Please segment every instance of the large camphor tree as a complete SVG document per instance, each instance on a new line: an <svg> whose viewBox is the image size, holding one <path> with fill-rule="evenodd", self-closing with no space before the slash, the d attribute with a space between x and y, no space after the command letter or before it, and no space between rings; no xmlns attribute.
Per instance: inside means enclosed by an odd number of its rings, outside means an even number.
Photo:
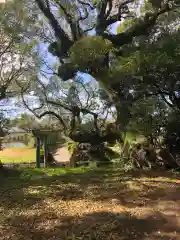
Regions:
<svg viewBox="0 0 180 240"><path fill-rule="evenodd" d="M76 78L79 73L87 73L97 80L103 90L104 94L110 103L114 104L116 111L116 128L122 132L125 132L132 115L132 107L137 100L154 95L160 95L164 93L157 88L151 89L139 87L142 81L141 77L144 73L140 71L132 71L133 65L127 72L127 65L132 63L128 57L141 48L141 44L147 43L150 44L155 43L158 39L157 35L164 33L164 26L169 26L174 24L178 19L177 11L179 11L180 2L178 0L174 1L144 1L126 0L119 1L108 0L86 1L76 0L72 1L64 0L35 0L37 5L46 18L54 33L54 40L49 46L49 51L59 59L58 76L65 81ZM70 110L74 113L74 117L78 117L85 109L75 108ZM138 63L135 67L141 63L135 53L134 57ZM118 33L113 31L118 25ZM98 116L94 115L95 119Z"/></svg>
<svg viewBox="0 0 180 240"><path fill-rule="evenodd" d="M33 91L40 101L40 106L31 111L38 117L42 117L51 114L57 117L60 121L64 128L68 127L68 135L77 142L87 142L87 137L80 136L77 130L81 124L81 115L91 115L94 119L94 128L93 133L87 135L89 139L97 139L101 142L119 138L120 133L126 132L138 103L154 96L172 106L177 106L178 98L175 94L179 85L177 83L171 90L169 78L178 79L178 53L175 59L173 54L168 54L169 46L174 46L173 35L178 39L177 24L179 20L178 12L179 10L179 1L136 1L132 0L116 1L81 1L35 0L31 2L23 0L23 9L21 9L21 1L15 0L18 11L23 11L15 16L22 17L21 26L27 26L21 34L21 43L32 43L33 38L42 42L48 43L49 52L55 56L59 63L59 65L53 73L56 78L57 85L52 86L54 80L48 78L48 84L46 84L38 78L28 80L33 86L18 84L21 89L24 104L30 109L24 100L24 96ZM113 107L114 111L115 123L108 125L107 131L103 131L103 135L100 127L98 111L88 105L76 103L78 93L77 88L77 84L80 75L83 79L83 73L88 74L98 82L101 91L99 93L96 88L91 88L91 98L99 94L105 109ZM64 99L62 95L56 96L59 92L59 86L63 80L65 85L69 85L68 98ZM177 68L173 75L168 73L172 66ZM61 117L65 113L69 113L70 121ZM177 52L178 44L176 40L176 47L174 47L173 52ZM41 109L43 112L37 115L37 110ZM11 11L5 10L11 17ZM86 78L79 85L85 84ZM167 53L163 59L163 51ZM59 112L53 110L59 107ZM167 40L166 42L162 43L163 38ZM159 52L159 46L163 46ZM25 21L26 17L28 17L28 21ZM170 40L168 45L168 36ZM24 82L27 83L27 77ZM74 80L74 84L70 83ZM5 29L7 33L7 26Z"/></svg>

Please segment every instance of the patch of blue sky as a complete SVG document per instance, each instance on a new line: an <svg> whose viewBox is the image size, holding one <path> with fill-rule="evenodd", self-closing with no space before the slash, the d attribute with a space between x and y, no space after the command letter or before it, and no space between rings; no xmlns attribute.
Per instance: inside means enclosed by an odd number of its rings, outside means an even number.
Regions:
<svg viewBox="0 0 180 240"><path fill-rule="evenodd" d="M37 47L42 60L42 61L38 75L44 83L48 83L53 75L53 68L56 64L58 67L59 62L58 58L49 53L48 48L49 44L47 43L41 43L43 42L39 43ZM1 108L4 113L5 111L5 115L9 117L16 117L20 114L28 111L21 105L21 107L16 105L16 103L17 99L11 99L4 107L3 109ZM90 75L86 73L78 72L77 75L77 77L81 78L84 83L93 82L91 83L97 86L97 83L94 78ZM110 30L111 33L116 34L116 31L119 24L119 22L114 23L116 24L111 25ZM95 30L93 30L88 33L92 36L95 35ZM12 108L13 105L13 110Z"/></svg>

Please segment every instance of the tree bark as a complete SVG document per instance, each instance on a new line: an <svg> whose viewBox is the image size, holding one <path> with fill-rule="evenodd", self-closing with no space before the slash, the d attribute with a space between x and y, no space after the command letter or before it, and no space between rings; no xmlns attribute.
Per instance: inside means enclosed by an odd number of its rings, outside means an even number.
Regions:
<svg viewBox="0 0 180 240"><path fill-rule="evenodd" d="M47 136L44 136L44 168L48 167L47 166L48 158L48 149L47 140Z"/></svg>
<svg viewBox="0 0 180 240"><path fill-rule="evenodd" d="M36 139L36 167L39 168L40 168L40 139L38 136Z"/></svg>

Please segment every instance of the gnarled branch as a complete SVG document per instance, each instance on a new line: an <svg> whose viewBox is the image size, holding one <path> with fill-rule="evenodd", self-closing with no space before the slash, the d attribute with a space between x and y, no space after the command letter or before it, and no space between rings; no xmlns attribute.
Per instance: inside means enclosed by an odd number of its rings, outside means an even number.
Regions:
<svg viewBox="0 0 180 240"><path fill-rule="evenodd" d="M55 0L56 3L60 8L63 12L66 20L70 27L73 38L74 41L78 39L79 37L80 32L78 31L80 30L79 27L74 19L75 17L69 13L68 12L66 8L63 4L59 3L61 2L57 0Z"/></svg>
<svg viewBox="0 0 180 240"><path fill-rule="evenodd" d="M36 112L37 108L35 109L31 109L27 103L26 102L24 98L24 96L22 92L21 94L22 100L25 107L32 113L33 113L34 116L40 119L47 115L55 116L60 122L65 130L67 129L67 127L64 121L59 115L60 114L58 114L53 111L46 111L41 114L37 114ZM38 109L40 109L39 106Z"/></svg>
<svg viewBox="0 0 180 240"><path fill-rule="evenodd" d="M85 0L77 0L78 4L79 2L80 4L88 7L92 10L93 10L97 7L96 6L84 1Z"/></svg>
<svg viewBox="0 0 180 240"><path fill-rule="evenodd" d="M109 15L105 15L107 16L106 25L107 28L108 26L113 24L118 21L121 21L122 17L123 19L123 14L128 14L126 18L129 17L133 17L132 13L131 15L128 7L128 3L129 4L134 2L134 0L127 0L119 4L119 6L117 6L118 10L117 14L110 16L109 17L110 13L109 14L110 9L108 12Z"/></svg>
<svg viewBox="0 0 180 240"><path fill-rule="evenodd" d="M67 52L72 45L73 45L73 41L71 40L70 39L63 29L62 29L57 20L51 11L49 5L45 5L43 0L35 0L38 6L43 13L49 21L49 22L53 29L55 34L56 38L61 41L62 45L61 48L63 51L63 53L67 53Z"/></svg>
<svg viewBox="0 0 180 240"><path fill-rule="evenodd" d="M125 44L127 44L131 42L134 37L140 36L145 34L153 27L157 20L159 16L174 9L175 7L173 8L167 3L160 9L153 12L154 13L148 12L146 13L143 19L139 19L141 20L136 24L135 24L131 27L125 32L117 34L118 35L103 33L103 37L106 38L111 41L114 45L119 47Z"/></svg>

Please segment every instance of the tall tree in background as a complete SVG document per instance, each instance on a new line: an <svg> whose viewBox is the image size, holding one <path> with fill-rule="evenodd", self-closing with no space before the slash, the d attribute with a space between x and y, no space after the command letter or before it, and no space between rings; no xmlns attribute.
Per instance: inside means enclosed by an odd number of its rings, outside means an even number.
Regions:
<svg viewBox="0 0 180 240"><path fill-rule="evenodd" d="M32 102L25 98L25 93L22 94L23 102L27 109L34 114L37 118L41 118L47 115L51 115L57 118L64 129L67 135L74 140L80 142L91 142L96 138L101 140L99 129L102 122L106 120L113 110L108 106L106 106L100 97L99 91L99 87L94 85L94 81L90 81L85 83L80 77L73 82L64 82L60 80L58 76L53 76L46 83L39 79L35 83L35 87L33 93L35 100L38 105L34 109ZM87 131L85 135L81 134L79 135L81 127L84 127L87 122L95 123L90 131ZM106 137L104 135L103 139L105 140Z"/></svg>
<svg viewBox="0 0 180 240"><path fill-rule="evenodd" d="M22 10L20 7L20 1L7 1L7 3L0 6L0 100L1 102L6 99L15 97L20 95L21 90L27 88L29 84L29 76L36 74L36 69L35 62L33 58L33 49L36 43L29 38L29 30L28 25L34 23L33 18L27 15L27 9Z"/></svg>
<svg viewBox="0 0 180 240"><path fill-rule="evenodd" d="M58 60L60 65L56 70L52 69L51 73L59 77L59 85L62 80L66 81L72 79L74 80L74 84L67 83L69 90L66 91L67 97L60 94L57 98L54 93L62 93L60 86L52 87L55 81L48 77L46 84L38 77L35 78L34 88L22 88L20 89L28 95L32 89L34 95L36 95L39 102L39 107L32 109L39 111L40 107L43 111L38 117L42 117L48 114L51 114L57 117L65 128L65 122L61 116L62 110L69 113L71 117L70 123L71 127L71 134L74 130L75 124L80 123L80 116L88 114L92 115L94 119L94 125L98 135L97 120L98 117L97 112L87 106L78 103L78 96L76 83L80 73L90 74L99 83L101 90L101 94L104 106L115 108L116 125L121 132L126 132L128 124L133 115L133 106L138 100L147 98L155 95L160 96L165 101L168 95L162 95L166 91L159 90L159 85L152 83L156 77L156 82L160 83L158 77L160 73L158 71L159 67L165 65L163 61L159 62L154 60L163 53L156 50L165 36L175 34L178 19L179 1L163 1L158 5L151 1L136 1L132 0L122 1L113 1L109 0L95 1L74 1L34 0L31 4L24 0L22 11L29 9L25 15L20 14L23 19L30 18L26 23L28 27L21 35L24 43L32 43L32 35L37 40L44 41L49 44L49 50ZM119 25L117 34L114 34L111 28L114 24ZM155 54L150 54L145 58L147 53L151 52L155 43ZM59 107L59 113L52 111L53 107ZM97 89L93 89L91 92L96 95ZM153 70L149 67L154 62ZM153 77L147 74L154 72ZM16 4L20 4L19 0L15 0ZM162 80L160 86L165 86ZM39 31L33 33L34 28ZM46 33L43 38L43 29ZM170 56L166 58L167 64Z"/></svg>
<svg viewBox="0 0 180 240"><path fill-rule="evenodd" d="M49 51L59 58L60 66L58 70L58 75L65 81L76 77L78 71L90 74L98 81L106 92L110 100L115 105L117 113L117 124L122 131L126 131L126 127L128 122L131 117L131 109L134 102L142 96L142 91L132 94L133 86L137 81L130 75L121 71L119 67L122 64L120 60L117 65L117 59L128 53L124 51L124 46L134 44L135 39L139 43L139 37L146 35L156 36L157 32L161 32L158 27L161 16L168 15L175 10L179 10L179 1L160 1L158 5L154 0L144 4L140 1L129 0L119 1L106 0L92 1L52 1L36 0L37 5L47 19L54 32L54 37L55 41L49 46ZM124 19L130 23L123 30L114 35L110 29L113 24L119 24ZM172 24L175 20L172 18L168 24ZM92 29L93 35L88 35ZM147 96L152 93L146 92ZM140 10L143 4L144 9Z"/></svg>

